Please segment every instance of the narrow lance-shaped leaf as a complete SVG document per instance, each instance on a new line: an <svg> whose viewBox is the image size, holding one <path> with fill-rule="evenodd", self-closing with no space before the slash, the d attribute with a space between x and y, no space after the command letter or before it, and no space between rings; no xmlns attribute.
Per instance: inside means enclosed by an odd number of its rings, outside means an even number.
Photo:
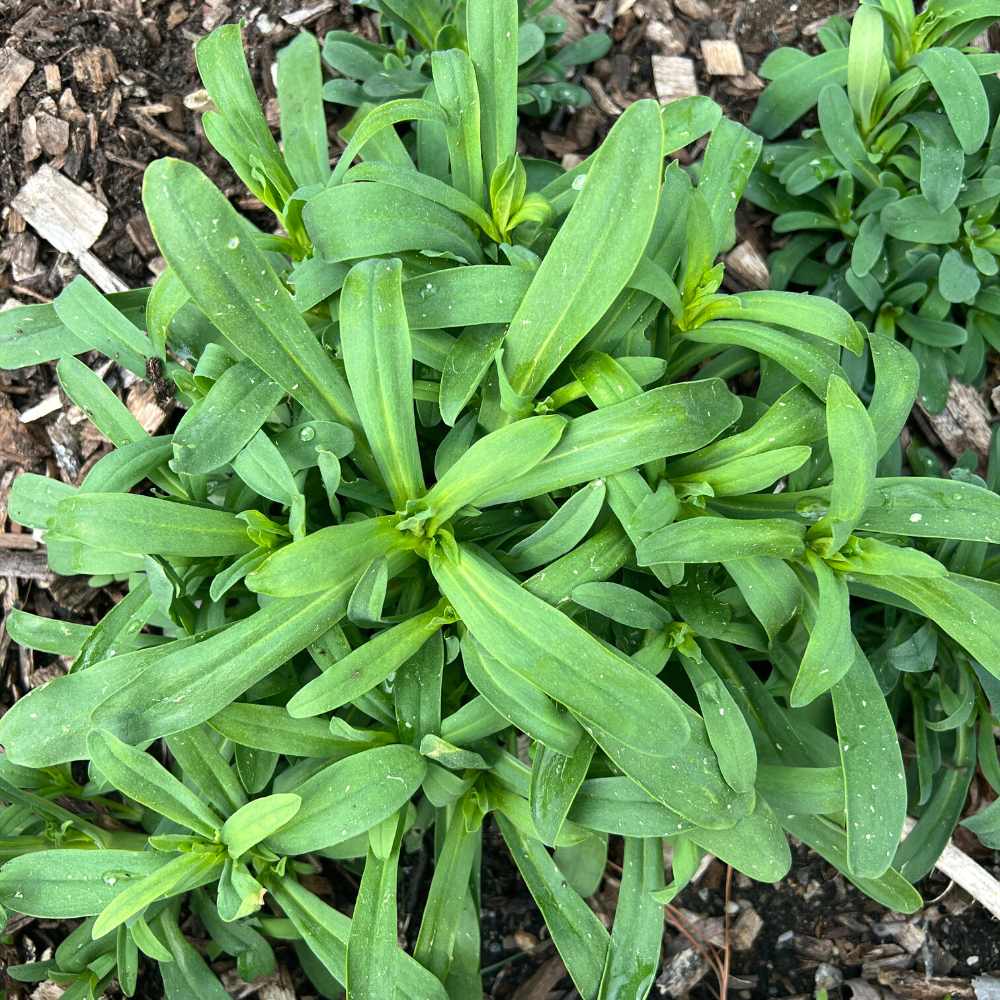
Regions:
<svg viewBox="0 0 1000 1000"><path fill-rule="evenodd" d="M317 419L330 419L358 428L357 416L346 380L312 333L263 252L254 247L250 230L219 190L192 164L168 158L154 162L144 176L143 203L161 251L196 303L235 349L252 360Z"/></svg>
<svg viewBox="0 0 1000 1000"><path fill-rule="evenodd" d="M102 434L118 447L147 438L147 433L135 417L93 370L73 356L62 358L57 367L57 374L62 388L73 402L83 410Z"/></svg>
<svg viewBox="0 0 1000 1000"><path fill-rule="evenodd" d="M222 821L195 793L185 786L152 757L145 752L122 742L111 733L95 730L89 737L88 743L91 759L102 775L120 791L164 816L210 839L214 838L222 825Z"/></svg>
<svg viewBox="0 0 1000 1000"><path fill-rule="evenodd" d="M370 260L356 265L345 280L340 302L340 333L346 371L361 421L383 478L398 508L423 494L424 486L414 420L413 399L413 356L401 289L401 261Z"/></svg>
<svg viewBox="0 0 1000 1000"><path fill-rule="evenodd" d="M480 111L484 173L488 179L496 167L515 151L517 127L517 82L518 5L516 0L487 0L482 3L470 5L466 8L466 31L470 56L475 69L481 103Z"/></svg>
<svg viewBox="0 0 1000 1000"><path fill-rule="evenodd" d="M855 655L848 671L832 690L842 769L844 773L847 847L847 863L851 874L865 878L879 878L888 871L896 851L906 814L907 790L896 726L868 660L855 642Z"/></svg>
<svg viewBox="0 0 1000 1000"><path fill-rule="evenodd" d="M451 49L444 51L432 51L431 62L434 85L438 100L447 115L446 132L454 185L476 203L482 203L484 186L480 113L480 97L473 64L467 53L460 49Z"/></svg>
<svg viewBox="0 0 1000 1000"><path fill-rule="evenodd" d="M279 103L282 144L288 169L296 183L301 186L325 183L330 174L326 119L322 96L322 72L319 46L314 35L304 31L277 52L277 94Z"/></svg>
<svg viewBox="0 0 1000 1000"><path fill-rule="evenodd" d="M653 101L637 101L619 119L594 158L581 192L540 266L511 324L506 340L504 363L514 390L522 397L533 397L614 300L635 270L650 235L657 208L662 158L663 139L658 106ZM607 218L617 219L616 225L608 229Z"/></svg>
<svg viewBox="0 0 1000 1000"><path fill-rule="evenodd" d="M833 465L833 481L828 512L810 531L810 538L824 547L824 554L831 554L840 550L862 518L873 494L877 459L877 441L872 421L864 407L846 381L833 375L828 386L827 405L828 439Z"/></svg>

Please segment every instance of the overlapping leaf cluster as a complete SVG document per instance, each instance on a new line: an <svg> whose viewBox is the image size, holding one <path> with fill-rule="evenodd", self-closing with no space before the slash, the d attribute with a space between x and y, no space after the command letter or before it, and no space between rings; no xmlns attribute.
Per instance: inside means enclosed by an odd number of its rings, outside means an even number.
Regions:
<svg viewBox="0 0 1000 1000"><path fill-rule="evenodd" d="M779 291L723 294L719 252L732 245L734 211L761 144L707 99L630 106L595 154L572 171L515 156L517 37L482 28L513 14L513 0L470 7L470 53L451 48L432 59L434 95L390 101L367 114L331 172L321 105L308 85L319 77L319 44L303 34L279 75L284 152L266 129L233 26L200 42L198 60L215 106L205 132L284 226L278 237L256 231L192 164L162 159L147 170L143 202L167 268L151 290L104 297L79 278L51 305L10 311L0 319L0 363L11 368L56 359L62 388L114 445L77 487L27 474L15 482L10 516L44 533L53 570L128 582L128 594L94 627L12 613L7 627L19 643L73 660L70 672L23 698L0 720L1 904L12 912L82 921L49 960L9 970L18 978L59 980L72 998L96 995L114 978L132 995L143 955L157 964L170 1000L227 996L191 937L251 979L275 968L274 946L290 947L322 996L481 997L478 920L483 823L496 823L583 997L646 997L657 969L664 909L708 851L753 878L773 882L789 869L788 832L814 848L867 893L898 911L921 905L912 885L956 820L976 754L989 780L1000 784L992 734L1000 663L1000 585L995 581L1000 497L968 472L945 478L901 477L898 438L917 391L918 365L895 339L860 326L834 301ZM162 367L186 409L173 434L150 437L80 356L96 349L137 374ZM435 863L411 956L397 942L396 888L401 853L427 849ZM621 894L611 934L587 905L612 849L622 853ZM356 900L323 900L308 877L330 860L361 878ZM867 407L852 390L842 358L871 356L874 375ZM711 132L696 181L667 156ZM971 822L987 843L998 835L993 806ZM896 725L915 732L921 754L904 760ZM417 142L408 150L393 125L415 121ZM898 846L908 807L920 816L915 833ZM672 881L665 885L663 844L673 846Z"/></svg>
<svg viewBox="0 0 1000 1000"><path fill-rule="evenodd" d="M1000 16L997 4L931 0L918 15L911 0L863 4L850 22L835 17L818 32L825 51L813 58L798 49L780 48L766 58L760 73L771 80L757 105L750 127L775 140L809 112L818 113L818 127L806 129L800 137L767 145L760 172L747 193L751 200L775 213L774 232L792 235L772 259L772 286L810 288L837 301L872 329L908 342L921 368L920 399L932 413L944 408L950 378L976 385L983 377L987 349L1000 350L1000 237L996 234L1000 201L1000 134L995 125L1000 104L1000 56L968 44ZM855 369L854 384L860 389L863 371Z"/></svg>
<svg viewBox="0 0 1000 1000"><path fill-rule="evenodd" d="M329 31L323 45L323 59L339 76L324 84L324 100L360 109L361 118L369 106L402 97L422 96L434 83L432 65L436 53L452 49L473 50L494 37L517 37L517 74L506 82L510 90L504 101L515 95L520 113L542 116L561 106L583 107L592 103L588 90L566 79L571 72L604 56L610 48L610 38L603 32L590 33L571 41L563 40L569 26L563 14L549 11L553 0L524 0L497 13L496 19L466 18L468 0L362 0L361 4L377 12L381 40L375 44L347 31Z"/></svg>

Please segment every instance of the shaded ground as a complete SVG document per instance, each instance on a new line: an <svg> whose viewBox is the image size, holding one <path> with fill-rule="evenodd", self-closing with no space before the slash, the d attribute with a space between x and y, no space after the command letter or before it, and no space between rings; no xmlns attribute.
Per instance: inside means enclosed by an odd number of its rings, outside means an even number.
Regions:
<svg viewBox="0 0 1000 1000"><path fill-rule="evenodd" d="M150 282L161 265L140 207L142 169L157 156L173 155L195 160L247 212L257 208L201 133L193 43L218 23L244 18L255 80L264 99L274 98L270 72L276 49L294 34L296 19L321 36L331 28L349 26L371 33L366 14L345 0L213 0L8 0L0 6L0 41L33 62L32 72L0 116L0 303L48 301L76 274L77 264L34 234L9 203L26 180L46 162L108 206L109 219L91 252L118 278L131 287ZM832 996L973 997L971 977L989 971L1000 974L1000 940L993 920L959 891L934 876L922 888L931 905L906 923L864 898L819 858L799 851L791 876L772 889L734 876L727 897L725 868L715 861L672 908L658 995L717 997L721 989L712 965L730 952L730 997L811 997L818 983ZM721 102L730 116L745 121L762 84L753 71L767 52L781 44L813 46L818 21L845 8L835 0L719 0L610 0L559 5L574 30L604 28L616 42L608 56L579 76L595 100L592 107L522 124L524 149L565 159L567 165L594 147L623 108L638 97L655 96L652 56L691 58L698 89ZM81 414L58 397L51 365L0 375L0 605L78 621L96 621L120 594L89 589L82 578L52 579L38 543L6 519L6 498L13 476L24 469L76 482L108 446ZM489 996L495 1000L569 1000L575 995L526 889L511 865L495 828L487 831L483 885L483 959ZM59 660L16 649L0 627L0 708L62 670ZM0 936L0 971L6 963L41 957L66 931L54 922L20 920ZM150 388L110 366L104 377L150 430L168 426L173 414L156 406ZM412 941L432 867L427 856L415 856L401 879L401 934ZM710 75L700 43L727 39L737 42L745 64L742 75ZM312 995L296 974L289 979L248 988L230 979L233 995L279 1000ZM314 886L342 905L351 894L351 873L332 869ZM593 907L610 923L616 903L616 865L612 862ZM768 231L743 218L740 237L766 253ZM147 976L139 997L160 997L157 976ZM979 859L999 875L996 853L980 851ZM289 970L297 967L291 952L284 956Z"/></svg>

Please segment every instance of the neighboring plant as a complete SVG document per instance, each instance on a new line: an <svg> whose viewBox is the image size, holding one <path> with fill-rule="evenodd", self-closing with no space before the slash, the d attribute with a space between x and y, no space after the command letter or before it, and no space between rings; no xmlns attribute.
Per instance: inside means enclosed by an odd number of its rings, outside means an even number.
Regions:
<svg viewBox="0 0 1000 1000"><path fill-rule="evenodd" d="M278 71L284 154L268 132L232 25L200 42L197 59L216 108L205 132L287 229L278 237L258 233L194 165L167 158L149 166L143 203L167 269L152 289L105 297L78 278L53 302L0 315L0 365L12 368L57 359L61 387L114 445L77 486L23 474L10 495L10 516L44 534L53 571L128 584L128 594L94 627L12 612L7 628L18 643L73 660L69 673L26 695L2 717L0 905L49 919L84 919L49 960L7 970L20 979L51 978L88 997L114 979L134 993L141 954L158 964L168 1000L227 996L188 934L250 978L274 968L274 944L289 945L323 997L470 999L482 996L478 920L483 821L496 823L583 998L645 998L658 970L664 907L691 878L706 851L756 880L777 881L791 865L786 832L810 845L868 894L897 911L915 911L921 897L893 865L898 853L940 835L926 823L898 848L910 796L894 713L900 699L862 650L880 617L906 610L902 640L930 618L954 655L1000 677L1000 584L951 549L996 546L1000 498L976 482L899 476L898 437L916 395L917 367L901 344L861 328L831 300L776 291L723 295L720 253L734 243L734 211L761 144L707 99L631 105L596 153L571 171L516 158L516 37L469 30L495 51L440 51L432 61L436 98L400 99L370 112L330 172L322 107L300 99L319 70L318 44L303 35ZM171 381L186 411L172 434L150 437L80 356L92 350ZM401 853L433 849L433 872L411 957L398 946L396 889ZM600 878L621 837L622 874L615 925L610 934L585 902ZM356 899L321 900L309 878L329 858L360 880ZM839 356L869 348L877 373L867 409L849 387ZM711 131L696 183L666 156ZM484 0L469 11L489 26L512 14L513 0ZM762 366L755 395L735 396L723 379ZM410 156L392 125L430 124ZM948 663L933 694L960 688ZM664 885L663 841L673 845L672 880Z"/></svg>
<svg viewBox="0 0 1000 1000"><path fill-rule="evenodd" d="M944 408L950 378L974 385L983 377L987 348L1000 349L1000 232L1000 134L996 127L1000 93L1000 54L982 52L967 43L1000 17L1000 6L991 2L961 5L933 0L917 15L910 0L863 4L850 23L836 16L818 34L826 51L812 58L797 49L780 48L765 59L760 74L770 79L749 124L768 139L777 138L815 108L820 127L803 130L802 137L766 146L761 171L748 188L750 200L776 214L774 232L795 235L771 258L772 287L809 287L839 302L873 330L908 341L921 367L920 400L932 413ZM859 388L865 370L854 371Z"/></svg>
<svg viewBox="0 0 1000 1000"><path fill-rule="evenodd" d="M433 53L453 49L472 51L477 45L513 35L517 38L517 76L508 82L516 91L517 110L528 115L544 115L561 106L583 107L592 103L588 90L566 79L578 67L585 66L606 55L612 40L603 32L591 33L569 43L562 41L568 25L561 13L546 13L553 0L524 0L500 12L496 21L467 18L470 0L356 0L358 5L377 11L380 41L375 44L347 31L330 31L325 37L322 58L340 77L326 82L322 94L328 102L361 108L396 98L422 96L434 82L431 67ZM474 31L482 32L479 38L471 37Z"/></svg>

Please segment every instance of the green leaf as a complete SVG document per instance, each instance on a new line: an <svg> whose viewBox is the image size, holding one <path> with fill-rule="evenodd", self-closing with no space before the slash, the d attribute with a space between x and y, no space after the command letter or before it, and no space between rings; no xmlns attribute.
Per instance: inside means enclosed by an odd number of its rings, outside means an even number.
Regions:
<svg viewBox="0 0 1000 1000"><path fill-rule="evenodd" d="M822 90L829 84L844 86L848 83L848 49L832 50L813 57L790 64L768 85L760 96L749 122L749 127L763 135L767 139L774 139L796 122L815 105Z"/></svg>
<svg viewBox="0 0 1000 1000"><path fill-rule="evenodd" d="M184 414L173 436L174 464L177 471L192 474L204 474L219 469L232 461L262 427L285 394L284 388L267 376L252 361L246 360L227 368L202 399Z"/></svg>
<svg viewBox="0 0 1000 1000"><path fill-rule="evenodd" d="M714 234L712 257L732 247L735 240L734 215L750 174L759 157L762 144L760 137L731 119L723 118L712 131L704 155L702 171L699 177L698 190L705 199L711 217Z"/></svg>
<svg viewBox="0 0 1000 1000"><path fill-rule="evenodd" d="M907 808L907 790L896 726L871 667L858 646L848 671L832 690L841 764L844 774L847 848L847 864L851 874L864 878L878 879L888 871L899 843Z"/></svg>
<svg viewBox="0 0 1000 1000"><path fill-rule="evenodd" d="M865 189L874 190L880 186L879 174L869 156L864 143L856 128L849 99L841 86L828 85L819 93L817 108L821 130L827 146L833 156Z"/></svg>
<svg viewBox="0 0 1000 1000"><path fill-rule="evenodd" d="M202 118L209 139L222 156L228 159L243 182L268 205L279 211L295 186L262 111L244 55L240 24L229 24L219 27L197 43L195 53L199 74L218 112L207 112Z"/></svg>
<svg viewBox="0 0 1000 1000"><path fill-rule="evenodd" d="M582 729L573 716L563 710L539 688L523 675L490 655L468 635L462 643L463 661L467 677L472 685L498 714L540 743L565 755L572 755L582 736Z"/></svg>
<svg viewBox="0 0 1000 1000"><path fill-rule="evenodd" d="M97 915L134 880L150 875L166 865L169 860L158 852L119 850L86 850L58 849L24 854L6 862L0 870L0 903L12 911L27 915L60 920Z"/></svg>
<svg viewBox="0 0 1000 1000"><path fill-rule="evenodd" d="M868 410L869 416L876 435L876 453L879 459L885 456L899 436L915 402L919 379L919 367L913 355L899 342L883 334L870 333L869 340L875 374L875 384Z"/></svg>
<svg viewBox="0 0 1000 1000"><path fill-rule="evenodd" d="M139 495L106 493L83 493L61 500L56 512L55 527L59 535L113 551L176 556L203 557L240 554L254 547L246 532L246 525L230 513L211 507L202 507Z"/></svg>
<svg viewBox="0 0 1000 1000"><path fill-rule="evenodd" d="M357 699L390 675L416 654L428 639L446 623L442 608L438 606L381 632L364 642L341 660L301 688L288 702L287 711L294 718L313 716L332 710Z"/></svg>
<svg viewBox="0 0 1000 1000"><path fill-rule="evenodd" d="M474 265L466 267L453 267L424 276L416 276L403 281L403 293L411 330L434 330L445 328L510 323L533 278L533 272L523 268L503 265Z"/></svg>
<svg viewBox="0 0 1000 1000"><path fill-rule="evenodd" d="M84 411L101 433L117 447L142 440L149 436L135 417L93 370L74 357L69 356L61 359L57 367L57 374L61 387L69 398Z"/></svg>
<svg viewBox="0 0 1000 1000"><path fill-rule="evenodd" d="M222 821L196 794L186 787L151 756L142 750L125 744L110 733L96 730L88 737L88 748L91 760L105 778L125 795L183 826L210 839L215 837L222 825Z"/></svg>
<svg viewBox="0 0 1000 1000"><path fill-rule="evenodd" d="M874 110L884 80L888 80L888 68L885 63L883 14L876 7L862 6L854 15L851 25L850 42L848 47L847 92L853 110L863 133L867 134L872 127Z"/></svg>
<svg viewBox="0 0 1000 1000"><path fill-rule="evenodd" d="M81 344L91 346L121 364L141 379L146 379L146 359L152 355L152 346L147 337L82 275L78 275L54 300L53 305L57 317ZM81 348L68 353L82 353Z"/></svg>
<svg viewBox="0 0 1000 1000"><path fill-rule="evenodd" d="M307 597L272 601L260 610L191 648L162 655L155 670L134 679L109 696L94 713L95 724L112 730L129 742L137 743L188 729L210 718L325 632L345 611L350 587L346 585Z"/></svg>
<svg viewBox="0 0 1000 1000"><path fill-rule="evenodd" d="M484 170L486 177L491 177L496 166L515 152L517 128L517 89L518 7L515 0L488 0L484 3L469 6L466 11L466 32L470 56L475 69L481 103L480 111Z"/></svg>
<svg viewBox="0 0 1000 1000"><path fill-rule="evenodd" d="M397 881L401 836L400 822L391 816L386 822L391 831L391 848L387 857L380 857L369 847L352 919L346 957L347 987L351 997L360 1000L380 1000L393 991L395 984L394 968L399 947L397 939Z"/></svg>
<svg viewBox="0 0 1000 1000"><path fill-rule="evenodd" d="M75 657L94 631L95 627L38 616L15 608L10 611L5 621L5 629L14 642L26 648L61 655Z"/></svg>
<svg viewBox="0 0 1000 1000"><path fill-rule="evenodd" d="M681 661L694 689L705 724L709 741L718 759L721 772L730 787L739 792L749 792L754 788L757 768L757 755L752 733L739 707L714 669L703 659L682 656Z"/></svg>
<svg viewBox="0 0 1000 1000"><path fill-rule="evenodd" d="M453 185L477 203L482 203L484 192L484 176L480 116L480 99L475 70L468 54L459 48L431 52L432 75L437 98L447 117L445 128L449 151Z"/></svg>
<svg viewBox="0 0 1000 1000"><path fill-rule="evenodd" d="M828 690L844 676L850 668L855 656L855 645L850 612L850 597L846 580L842 575L833 571L824 560L811 550L806 551L808 566L815 575L818 593L814 599L809 591L810 614L807 618L809 637L789 697L791 708L803 707Z"/></svg>
<svg viewBox="0 0 1000 1000"><path fill-rule="evenodd" d="M407 500L421 496L425 490L415 429L413 405L412 349L403 302L401 283L402 266L400 261L371 260L355 265L345 280L340 302L340 324L341 346L348 378L363 427L383 478L397 507L401 510Z"/></svg>
<svg viewBox="0 0 1000 1000"><path fill-rule="evenodd" d="M903 119L912 125L919 139L920 159L920 189L930 206L939 212L944 212L954 203L962 187L965 162L963 151L950 124L941 115L930 112L915 112Z"/></svg>
<svg viewBox="0 0 1000 1000"><path fill-rule="evenodd" d="M200 953L186 938L169 912L165 911L159 916L158 925L172 957L172 961L159 965L167 1000L182 1000L186 997L197 996L201 1000L224 1000L228 995Z"/></svg>
<svg viewBox="0 0 1000 1000"><path fill-rule="evenodd" d="M663 628L670 623L670 616L661 605L640 591L613 582L591 582L582 584L573 589L570 596L575 603L629 627L643 629L654 629Z"/></svg>
<svg viewBox="0 0 1000 1000"><path fill-rule="evenodd" d="M431 533L467 505L490 502L497 490L539 464L555 448L570 424L563 416L545 415L527 418L488 434L474 444L450 467L427 493L420 505L429 520L427 531Z"/></svg>
<svg viewBox="0 0 1000 1000"><path fill-rule="evenodd" d="M692 451L710 442L738 418L743 406L720 379L707 379L654 388L617 404L607 406L571 420L557 446L530 471L517 476L482 499L481 503L490 504L525 499L598 478L604 478L659 459Z"/></svg>
<svg viewBox="0 0 1000 1000"><path fill-rule="evenodd" d="M554 608L537 599L470 547L460 546L451 556L439 550L431 553L431 567L440 588L475 637L490 654L574 713L614 762L655 797L688 816L693 811L707 827L731 821L728 812L735 813L743 803L726 789L719 773L704 756L708 746L701 722L667 687L627 659L615 653Z"/></svg>
<svg viewBox="0 0 1000 1000"><path fill-rule="evenodd" d="M439 403L442 418L447 425L453 426L462 410L473 396L495 359L503 343L504 331L501 326L488 324L468 327L455 341L446 358L441 374Z"/></svg>
<svg viewBox="0 0 1000 1000"><path fill-rule="evenodd" d="M227 819L221 830L221 838L233 860L238 859L249 850L287 824L299 811L302 801L298 795L287 793L279 793L256 799L244 805Z"/></svg>
<svg viewBox="0 0 1000 1000"><path fill-rule="evenodd" d="M985 143L990 125L990 112L983 84L968 58L958 49L945 46L936 46L917 53L910 60L927 78L936 92L965 154L972 155Z"/></svg>
<svg viewBox="0 0 1000 1000"><path fill-rule="evenodd" d="M801 597L801 589L792 569L783 560L767 557L750 557L742 559L722 561L724 568L732 578L754 615L764 628L771 641L798 611Z"/></svg>
<svg viewBox="0 0 1000 1000"><path fill-rule="evenodd" d="M713 517L693 517L686 520L675 522L651 534L640 542L636 551L637 561L644 566L667 562L679 562L708 563L757 557L795 558L804 552L805 533L802 528L789 521L781 519L758 519L750 521L734 521Z"/></svg>
<svg viewBox="0 0 1000 1000"><path fill-rule="evenodd" d="M329 765L293 789L302 801L301 807L294 817L265 841L265 845L280 854L302 854L340 843L368 830L404 806L419 787L426 771L426 762L414 748L398 744L363 751Z"/></svg>
<svg viewBox="0 0 1000 1000"><path fill-rule="evenodd" d="M166 739L167 746L180 768L186 782L222 816L228 816L246 804L247 799L243 788L228 761L228 753L224 754L206 725L199 725L185 731L173 734Z"/></svg>
<svg viewBox="0 0 1000 1000"><path fill-rule="evenodd" d="M514 572L524 572L551 563L574 548L587 535L603 507L607 491L605 483L601 480L594 480L577 491L537 530L513 546L510 550L505 564Z"/></svg>
<svg viewBox="0 0 1000 1000"><path fill-rule="evenodd" d="M952 204L943 211L936 209L924 195L910 195L887 205L881 212L881 222L886 234L897 239L915 243L948 244L958 241L961 218L959 210Z"/></svg>
<svg viewBox="0 0 1000 1000"><path fill-rule="evenodd" d="M830 376L834 374L844 377L843 371L824 346L810 342L805 338L769 328L760 324L738 321L712 321L693 330L685 331L684 337L696 343L743 347L755 351L773 360L786 369L820 398L825 399Z"/></svg>
<svg viewBox="0 0 1000 1000"><path fill-rule="evenodd" d="M457 803L451 814L451 818L443 832L442 846L436 860L434 875L429 888L413 957L440 979L445 980L453 965L457 940L458 918L464 904L466 891L480 844L478 806L475 792L471 792Z"/></svg>
<svg viewBox="0 0 1000 1000"><path fill-rule="evenodd" d="M567 756L541 745L536 747L532 770L529 797L532 818L541 840L545 843L555 845L577 793L586 776L597 745L588 737L584 737L578 743L572 754Z"/></svg>
<svg viewBox="0 0 1000 1000"><path fill-rule="evenodd" d="M282 706L262 705L236 702L230 705L209 719L207 724L225 738L239 745L295 757L309 757L330 758L337 757L358 750L357 743L349 746L342 740L331 736L327 721L319 719L292 719Z"/></svg>
<svg viewBox="0 0 1000 1000"><path fill-rule="evenodd" d="M782 326L801 331L841 345L856 354L860 354L864 347L864 339L857 325L846 310L832 301L808 294L779 291L749 291L725 296L708 310L711 318L729 318Z"/></svg>
<svg viewBox="0 0 1000 1000"><path fill-rule="evenodd" d="M663 906L653 897L663 886L663 846L658 838L641 839L630 837L625 839L623 857L621 883L611 940L597 1000L641 1000L647 996L659 969L664 921Z"/></svg>
<svg viewBox="0 0 1000 1000"><path fill-rule="evenodd" d="M325 183L330 173L326 118L322 97L322 73L319 44L311 33L303 31L277 53L277 77L276 82L283 150L288 169L297 185L302 186Z"/></svg>
<svg viewBox="0 0 1000 1000"><path fill-rule="evenodd" d="M415 195L401 200L398 188L384 182L367 182L329 186L308 201L302 213L305 225L320 257L329 262L356 260L379 256L394 256L405 251L431 251L451 254L476 265L482 261L482 252L472 230L462 216L426 198ZM357 226L345 227L340 223L345 217L361 220Z"/></svg>
<svg viewBox="0 0 1000 1000"><path fill-rule="evenodd" d="M822 543L824 556L839 551L863 518L874 494L878 447L874 427L866 409L845 380L832 375L827 392L827 411L828 441L833 464L833 477L829 507L824 517L810 530L809 536L814 543Z"/></svg>
<svg viewBox="0 0 1000 1000"><path fill-rule="evenodd" d="M504 364L514 389L520 396L534 397L551 375L609 307L635 270L651 233L658 202L663 141L658 105L652 101L638 101L631 105L617 121L588 168L582 190L546 254L513 319L506 338ZM617 219L615 227L607 228L607 218Z"/></svg>
<svg viewBox="0 0 1000 1000"><path fill-rule="evenodd" d="M351 582L372 562L395 551L401 553L410 546L407 535L397 531L397 517L387 516L334 525L324 528L274 552L263 565L248 575L246 581L248 587L259 593L283 597L299 596Z"/></svg>
<svg viewBox="0 0 1000 1000"><path fill-rule="evenodd" d="M166 342L170 334L171 325L176 315L190 300L190 295L172 270L167 266L155 281L147 299L145 317L146 325L154 352L162 360L166 361Z"/></svg>
<svg viewBox="0 0 1000 1000"><path fill-rule="evenodd" d="M496 819L508 848L542 915L556 948L577 988L584 997L597 997L610 945L609 935L593 912L576 892L570 887L541 842L526 837L501 814Z"/></svg>
<svg viewBox="0 0 1000 1000"><path fill-rule="evenodd" d="M250 359L316 418L333 420L357 429L357 419L346 380L315 337L265 255L255 247L246 224L204 174L192 164L168 158L152 163L144 176L143 203L160 250L197 305L238 353Z"/></svg>
<svg viewBox="0 0 1000 1000"><path fill-rule="evenodd" d="M213 851L197 851L180 854L152 873L129 882L99 913L92 929L92 934L95 940L118 927L156 901L173 896L213 881L218 877L222 867L221 856Z"/></svg>

